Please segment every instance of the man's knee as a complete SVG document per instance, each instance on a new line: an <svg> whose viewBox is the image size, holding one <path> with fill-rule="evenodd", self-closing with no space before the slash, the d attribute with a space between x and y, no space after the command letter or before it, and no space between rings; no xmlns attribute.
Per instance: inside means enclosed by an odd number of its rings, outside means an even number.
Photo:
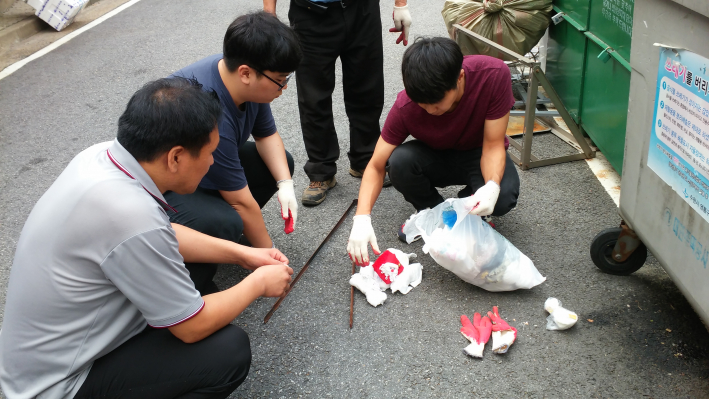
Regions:
<svg viewBox="0 0 709 399"><path fill-rule="evenodd" d="M215 340L210 347L210 360L212 368L216 370L221 370L223 378L222 385L235 384L234 388L240 384L246 377L249 371L252 358L249 337L243 329L233 325L227 325L208 338Z"/></svg>
<svg viewBox="0 0 709 399"><path fill-rule="evenodd" d="M495 216L501 216L506 214L516 207L518 199L519 193L519 179L515 183L517 184L505 184L504 179L501 186L501 190L492 215Z"/></svg>
<svg viewBox="0 0 709 399"><path fill-rule="evenodd" d="M414 151L407 145L400 145L394 149L389 159L389 176L394 187L398 189L400 188L403 182L415 174L414 167Z"/></svg>
<svg viewBox="0 0 709 399"><path fill-rule="evenodd" d="M211 210L213 212L205 212L200 221L201 229L196 229L199 231L210 236L223 239L234 242L238 242L243 232L244 228L243 220L233 208L229 207L222 211Z"/></svg>

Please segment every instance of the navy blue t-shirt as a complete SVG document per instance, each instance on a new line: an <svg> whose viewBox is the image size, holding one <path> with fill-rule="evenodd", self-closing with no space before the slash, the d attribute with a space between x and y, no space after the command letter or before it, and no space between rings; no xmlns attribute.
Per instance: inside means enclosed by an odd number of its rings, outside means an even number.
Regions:
<svg viewBox="0 0 709 399"><path fill-rule="evenodd" d="M275 133L277 129L268 103L263 104L248 102L244 103L244 111L239 110L221 79L218 69L218 62L223 58L223 54L216 54L205 58L175 72L170 76L179 76L187 78L194 78L207 89L215 90L219 98L224 112L218 123L220 141L214 155L214 163L200 183L199 187L216 190L231 191L239 190L247 186L246 178L238 154L239 149L248 139L250 135L257 137L266 137Z"/></svg>

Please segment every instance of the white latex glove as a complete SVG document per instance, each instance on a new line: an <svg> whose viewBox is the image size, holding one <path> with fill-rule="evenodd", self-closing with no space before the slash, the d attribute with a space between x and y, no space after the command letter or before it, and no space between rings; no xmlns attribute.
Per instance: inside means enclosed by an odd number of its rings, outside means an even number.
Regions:
<svg viewBox="0 0 709 399"><path fill-rule="evenodd" d="M281 207L281 212L283 220L288 220L291 216L293 222L292 226L294 229L297 216L298 206L294 190L293 179L285 180L278 183L278 189L277 197Z"/></svg>
<svg viewBox="0 0 709 399"><path fill-rule="evenodd" d="M481 216L487 216L492 214L500 192L500 186L492 180L489 180L485 185L480 188L470 197L466 200L466 204L471 208L470 214Z"/></svg>
<svg viewBox="0 0 709 399"><path fill-rule="evenodd" d="M406 6L398 7L394 6L393 13L394 28L390 28L389 32L401 32L401 35L397 38L396 43L397 45L403 41L405 47L408 43L408 37L410 28L412 21L410 13L408 9L408 5L404 5Z"/></svg>
<svg viewBox="0 0 709 399"><path fill-rule="evenodd" d="M348 243L347 249L350 259L354 261L359 266L367 266L369 263L368 244L371 244L373 250L376 255L380 254L376 238L371 223L370 215L358 215L353 217L353 224Z"/></svg>

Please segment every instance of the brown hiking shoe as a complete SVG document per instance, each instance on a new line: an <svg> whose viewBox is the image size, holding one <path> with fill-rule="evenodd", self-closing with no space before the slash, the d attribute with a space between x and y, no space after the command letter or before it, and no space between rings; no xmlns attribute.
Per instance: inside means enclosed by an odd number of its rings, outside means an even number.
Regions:
<svg viewBox="0 0 709 399"><path fill-rule="evenodd" d="M364 170L356 170L350 167L349 171L350 175L356 178L362 178L363 176ZM386 172L385 175L382 188L383 187L388 187L392 185L391 181L389 177L388 172Z"/></svg>
<svg viewBox="0 0 709 399"><path fill-rule="evenodd" d="M311 181L308 187L304 191L301 200L302 204L308 206L314 206L318 205L324 201L327 195L327 191L332 188L336 186L337 182L334 176L332 178L325 181Z"/></svg>

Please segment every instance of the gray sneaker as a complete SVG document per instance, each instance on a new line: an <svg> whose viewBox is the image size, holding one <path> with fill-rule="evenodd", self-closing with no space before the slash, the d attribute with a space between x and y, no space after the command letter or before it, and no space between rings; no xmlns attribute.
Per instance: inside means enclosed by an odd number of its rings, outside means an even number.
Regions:
<svg viewBox="0 0 709 399"><path fill-rule="evenodd" d="M336 186L337 182L334 176L332 178L325 181L311 181L308 187L304 190L301 201L303 205L310 206L314 206L318 205L324 201L327 195L327 191L332 188Z"/></svg>
<svg viewBox="0 0 709 399"><path fill-rule="evenodd" d="M350 175L356 178L362 178L363 176L364 170L356 170L350 167L349 171ZM383 187L388 187L392 185L391 181L389 177L388 172L386 172L385 175L382 188Z"/></svg>

